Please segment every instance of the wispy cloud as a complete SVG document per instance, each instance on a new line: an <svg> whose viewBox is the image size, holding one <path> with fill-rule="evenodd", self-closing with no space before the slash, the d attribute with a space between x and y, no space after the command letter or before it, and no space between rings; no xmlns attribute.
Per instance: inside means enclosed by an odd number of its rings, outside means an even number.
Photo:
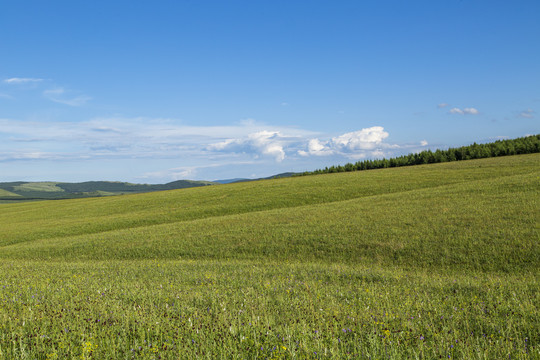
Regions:
<svg viewBox="0 0 540 360"><path fill-rule="evenodd" d="M159 179L166 178L174 180L189 179L196 178L197 174L197 167L193 166L188 167L182 167L172 168L164 170L152 172L146 172L139 178L144 179Z"/></svg>
<svg viewBox="0 0 540 360"><path fill-rule="evenodd" d="M476 108L472 108L472 107L462 109L455 107L451 109L450 109L449 113L451 114L468 115L478 115L479 113L479 112Z"/></svg>
<svg viewBox="0 0 540 360"><path fill-rule="evenodd" d="M535 111L534 111L531 109L526 109L528 110L521 111L518 116L522 118L526 118L529 119L534 118Z"/></svg>
<svg viewBox="0 0 540 360"><path fill-rule="evenodd" d="M264 169L279 169L290 171L300 167L317 168L322 160L335 164L350 160L371 157L388 157L411 146L388 143L389 133L381 126L374 126L339 135L323 134L295 127L274 126L252 120L247 120L225 126L192 126L173 119L123 118L96 118L88 121L76 122L26 121L0 118L0 161L5 163L23 161L53 161L57 164L97 164L96 160L107 160L108 164L133 162L138 164L145 163L145 171L136 177L159 181L192 178L215 178L214 173L226 174L230 177L237 177L240 167L251 174L256 169L258 178L264 176ZM213 171L212 167L221 167ZM417 141L413 147L419 146Z"/></svg>
<svg viewBox="0 0 540 360"><path fill-rule="evenodd" d="M22 78L14 77L12 78L4 79L3 81L4 83L13 84L17 84L34 83L41 82L45 79L37 78Z"/></svg>
<svg viewBox="0 0 540 360"><path fill-rule="evenodd" d="M215 158L227 154L242 154L250 158L267 157L280 161L284 160L286 151L315 132L295 128L275 127L250 121L227 126L190 126L169 119L119 118L98 118L83 122L34 122L0 119L0 126L3 136L10 140L0 142L0 149L11 153L11 149L22 143L39 143L40 148L54 148L65 154L66 158L76 159L84 155L93 158L182 158L189 157L194 159Z"/></svg>
<svg viewBox="0 0 540 360"><path fill-rule="evenodd" d="M186 166L177 167L145 173L138 178L147 180L158 179L169 179L173 180L192 179L197 178L200 172L211 171L221 168L234 166L235 167L249 165L253 165L255 161L233 161L225 164L223 163L212 163L204 165Z"/></svg>
<svg viewBox="0 0 540 360"><path fill-rule="evenodd" d="M48 154L52 148L55 157L74 160L84 158L168 159L175 158L206 159L227 159L236 161L271 160L278 163L299 156L341 156L349 158L358 158L369 156L374 152L396 149L398 145L393 145L383 142L390 135L380 126L366 128L326 139L313 131L289 127L276 127L253 121L246 121L227 126L190 126L169 119L117 118L99 118L84 122L31 122L0 119L0 126L4 135L10 141L3 141L0 147L0 152L4 151L3 160L9 157L6 153L13 154L13 149L18 153L41 151ZM22 144L35 143L34 148L28 149Z"/></svg>
<svg viewBox="0 0 540 360"><path fill-rule="evenodd" d="M81 106L87 103L92 98L79 91L70 90L57 84L51 79L13 77L2 80L2 83L12 85L22 85L17 87L19 91L37 90L40 91L42 96L49 100L57 103L75 107ZM12 95L4 94L3 98L11 98ZM11 89L15 89L15 87L10 87Z"/></svg>
<svg viewBox="0 0 540 360"><path fill-rule="evenodd" d="M437 106L437 108L444 108L450 105L446 103L439 103Z"/></svg>
<svg viewBox="0 0 540 360"><path fill-rule="evenodd" d="M50 89L43 91L43 95L48 99L54 102L63 104L71 106L82 106L92 98L85 95L74 95L72 91L68 91L61 87L57 87L59 88Z"/></svg>

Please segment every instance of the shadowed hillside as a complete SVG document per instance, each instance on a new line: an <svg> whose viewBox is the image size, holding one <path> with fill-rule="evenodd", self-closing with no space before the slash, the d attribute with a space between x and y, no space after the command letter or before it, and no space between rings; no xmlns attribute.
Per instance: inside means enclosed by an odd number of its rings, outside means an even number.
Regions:
<svg viewBox="0 0 540 360"><path fill-rule="evenodd" d="M216 183L204 181L179 180L165 184L150 185L148 184L134 184L123 182L97 181L93 181L78 183L46 182L8 182L0 183L0 201L7 202L15 202L37 200L69 199L129 194L159 191L212 185Z"/></svg>

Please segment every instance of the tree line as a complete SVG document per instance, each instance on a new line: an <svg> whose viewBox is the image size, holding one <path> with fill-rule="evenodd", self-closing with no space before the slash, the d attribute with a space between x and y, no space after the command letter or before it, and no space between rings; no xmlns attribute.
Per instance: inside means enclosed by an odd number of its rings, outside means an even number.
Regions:
<svg viewBox="0 0 540 360"><path fill-rule="evenodd" d="M540 153L540 134L530 136L506 140L500 140L490 143L480 144L474 143L471 145L454 148L450 148L446 150L425 150L420 152L387 159L383 159L365 160L347 164L327 167L323 169L301 173L300 175L308 175L332 173L356 171L427 164L466 160L522 154L536 153Z"/></svg>

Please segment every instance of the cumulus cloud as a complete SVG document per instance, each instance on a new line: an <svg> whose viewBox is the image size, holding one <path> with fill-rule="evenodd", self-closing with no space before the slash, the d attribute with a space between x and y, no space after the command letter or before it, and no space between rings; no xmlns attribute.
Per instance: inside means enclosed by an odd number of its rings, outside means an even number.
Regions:
<svg viewBox="0 0 540 360"><path fill-rule="evenodd" d="M455 107L451 109L450 109L449 113L451 114L468 115L478 115L479 113L479 112L476 108L472 108L472 107L462 109Z"/></svg>
<svg viewBox="0 0 540 360"><path fill-rule="evenodd" d="M398 146L392 145L382 142L390 135L380 126L374 126L369 128L365 128L354 132L349 132L326 141L315 138L310 140L307 145L307 149L298 151L298 155L305 156L313 155L316 156L341 155L350 158L359 158L366 157L368 154L374 156L379 156L383 153L382 150Z"/></svg>
<svg viewBox="0 0 540 360"><path fill-rule="evenodd" d="M43 81L43 79L37 78L21 78L13 77L15 78L11 78L5 79L2 81L5 83L11 84L15 84L34 83Z"/></svg>
<svg viewBox="0 0 540 360"><path fill-rule="evenodd" d="M350 151L365 150L372 150L390 135L386 132L385 132L383 127L379 126L373 126L375 127L365 128L361 130L344 134L338 137L332 139L332 143L337 147L342 149L346 149Z"/></svg>
<svg viewBox="0 0 540 360"><path fill-rule="evenodd" d="M476 108L464 108L463 110L464 114L476 115L480 113L479 112Z"/></svg>
<svg viewBox="0 0 540 360"><path fill-rule="evenodd" d="M307 151L299 150L299 154L303 156L313 155L318 156L325 156L332 155L335 151L329 146L329 142L324 142L318 139L310 139L308 143Z"/></svg>
<svg viewBox="0 0 540 360"><path fill-rule="evenodd" d="M427 146L428 144L429 143L425 140L422 140L420 143L421 146Z"/></svg>
<svg viewBox="0 0 540 360"><path fill-rule="evenodd" d="M289 140L278 131L271 131L265 130L257 132L248 134L246 137L234 139L229 139L216 143L211 144L206 148L211 151L224 151L261 154L273 157L276 161L280 162L285 159L284 145Z"/></svg>

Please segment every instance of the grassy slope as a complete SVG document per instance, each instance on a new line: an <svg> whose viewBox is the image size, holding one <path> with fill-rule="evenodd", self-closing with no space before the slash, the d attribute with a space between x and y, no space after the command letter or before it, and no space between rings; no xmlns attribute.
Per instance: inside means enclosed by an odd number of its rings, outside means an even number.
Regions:
<svg viewBox="0 0 540 360"><path fill-rule="evenodd" d="M0 205L0 358L142 358L147 359L216 358L316 358L407 358L528 359L539 358L539 242L540 154L413 167L275 180L108 198Z"/></svg>
<svg viewBox="0 0 540 360"><path fill-rule="evenodd" d="M87 199L58 203L21 204L0 207L2 257L33 258L98 259L169 258L216 259L220 258L318 260L333 262L375 262L385 264L416 266L464 266L480 269L507 270L526 269L537 265L539 176L540 155L527 155L446 164L287 179L102 199Z"/></svg>
<svg viewBox="0 0 540 360"><path fill-rule="evenodd" d="M45 193L52 192L64 192L63 188L57 187L58 183L54 182L34 182L32 183L26 183L13 187L14 191L21 192L47 192Z"/></svg>
<svg viewBox="0 0 540 360"><path fill-rule="evenodd" d="M21 195L15 193L2 189L0 189L0 198L5 197L11 198L12 197L20 197Z"/></svg>

